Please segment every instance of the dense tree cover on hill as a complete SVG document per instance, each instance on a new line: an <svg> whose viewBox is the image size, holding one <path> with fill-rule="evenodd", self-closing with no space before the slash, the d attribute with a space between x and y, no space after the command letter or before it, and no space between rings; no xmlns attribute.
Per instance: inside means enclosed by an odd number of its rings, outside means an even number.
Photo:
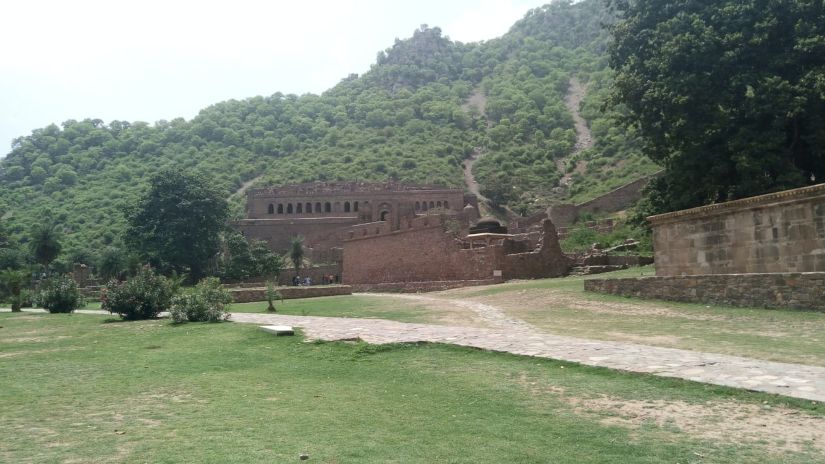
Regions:
<svg viewBox="0 0 825 464"><path fill-rule="evenodd" d="M632 134L617 123L621 108L599 113L612 75L606 71L606 33L600 25L611 20L602 0L588 0L578 3L558 2L529 12L505 37L481 43L464 44L450 40L439 28L423 26L408 39L400 40L379 55L370 70L361 76L352 75L321 95L274 95L219 103L202 110L195 118L148 123L88 119L47 126L14 141L12 151L0 164L0 217L12 241L26 240L29 225L46 219L60 225L65 250L57 261L67 262L98 250L122 248L126 223L123 212L148 190L148 178L166 168L199 172L228 197L246 181L267 184L321 180L396 180L462 186L461 162L475 151L485 153L475 167L483 189L499 187L498 200L526 213L549 201L596 194L657 168L641 158ZM571 154L575 140L574 125L563 101L570 76L576 76L593 90L583 106L597 139L597 147L579 155L598 168L578 174L570 192L558 187L557 161ZM236 202L234 215L241 214L240 202Z"/></svg>
<svg viewBox="0 0 825 464"><path fill-rule="evenodd" d="M666 167L665 174L652 185L649 212L664 212L812 184L825 181L825 2L805 0L728 0L711 2L695 0L621 0L612 2L621 12L622 21L613 28L615 40L611 50L611 64L617 71L613 98L629 109L627 115L642 136L645 153Z"/></svg>

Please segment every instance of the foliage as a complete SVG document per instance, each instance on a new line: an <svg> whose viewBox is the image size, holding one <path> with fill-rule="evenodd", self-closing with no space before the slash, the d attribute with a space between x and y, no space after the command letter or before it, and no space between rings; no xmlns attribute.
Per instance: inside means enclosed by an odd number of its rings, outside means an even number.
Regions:
<svg viewBox="0 0 825 464"><path fill-rule="evenodd" d="M615 227L611 233L599 233L593 230L583 226L579 227L573 226L568 235L560 244L562 248L565 252L582 252L591 249L593 244L598 244L606 248L620 245L628 239L636 239L639 243L636 252L646 254L652 253L651 231L643 226L627 223L623 223Z"/></svg>
<svg viewBox="0 0 825 464"><path fill-rule="evenodd" d="M233 300L231 295L222 285L219 279L214 277L203 278L197 285L192 292L177 295L171 299L170 316L175 323L192 322L221 322L229 319L230 315L226 308Z"/></svg>
<svg viewBox="0 0 825 464"><path fill-rule="evenodd" d="M292 262L297 275L301 267L303 260L305 254L303 244L303 237L297 236L292 239L290 244L289 257Z"/></svg>
<svg viewBox="0 0 825 464"><path fill-rule="evenodd" d="M113 279L108 282L101 293L101 309L117 314L125 320L133 320L155 318L163 311L167 310L170 306L174 291L167 278L157 274L150 267L144 267L133 277L122 283Z"/></svg>
<svg viewBox="0 0 825 464"><path fill-rule="evenodd" d="M276 311L274 304L275 299L283 300L282 296L275 288L273 283L269 280L266 287L266 296L268 305L267 307L267 311L272 312Z"/></svg>
<svg viewBox="0 0 825 464"><path fill-rule="evenodd" d="M108 280L112 279L123 280L130 274L134 274L137 266L137 259L123 249L115 246L109 246L102 251L99 259L97 268L99 276Z"/></svg>
<svg viewBox="0 0 825 464"><path fill-rule="evenodd" d="M566 200L565 193L555 193L562 173L556 166L573 150L574 130L563 100L569 77L576 76L595 91L582 108L601 147L587 155L589 161L602 161L598 167L581 175L569 193L580 196L609 190L612 184L655 169L626 138L623 128L614 128L615 111L603 114L599 110L612 74L605 70L606 34L600 26L613 20L602 1L556 2L530 11L501 38L479 43L452 42L438 27L422 27L381 54L368 72L348 77L321 95L287 95L280 93L218 103L204 109L192 120L176 119L154 123L117 121L105 123L98 119L70 120L38 129L15 140L12 152L0 162L0 210L8 210L9 233L18 241L26 235L25 226L47 216L64 230L66 252L79 248L101 250L116 243L128 226L121 212L149 189L148 180L164 169L201 172L226 199L245 181L267 184L329 180L399 181L462 186L461 163L474 152L485 154L476 164L476 176L483 189L504 185L516 186L498 201L520 211L540 210L551 200ZM234 214L243 214L240 202L234 202Z"/></svg>
<svg viewBox="0 0 825 464"><path fill-rule="evenodd" d="M227 202L221 193L202 175L184 173L177 170L164 170L151 178L150 188L127 213L126 241L145 258L165 272L189 273L196 280L204 274L210 262L220 250L220 232L225 228L229 213Z"/></svg>
<svg viewBox="0 0 825 464"><path fill-rule="evenodd" d="M44 222L35 226L32 230L29 244L31 253L37 263L42 265L47 269L52 262L56 259L60 252L61 248L61 244L59 240L59 233L54 224L48 222Z"/></svg>
<svg viewBox="0 0 825 464"><path fill-rule="evenodd" d="M75 281L66 275L56 275L48 278L40 283L34 294L33 299L34 305L41 307L52 313L69 313L85 305L85 301Z"/></svg>
<svg viewBox="0 0 825 464"><path fill-rule="evenodd" d="M220 258L219 267L220 274L223 278L236 281L261 277L272 278L278 275L283 265L283 260L281 256L271 251L265 242L258 240L247 241L241 234L233 230L225 232L223 243L223 251Z"/></svg>
<svg viewBox="0 0 825 464"><path fill-rule="evenodd" d="M29 271L19 270L5 269L7 270L0 270L0 286L11 298L11 308L12 312L17 312L21 309L23 301L23 292L29 283L30 277Z"/></svg>
<svg viewBox="0 0 825 464"><path fill-rule="evenodd" d="M711 2L692 0L617 0L612 3L620 10L621 21L612 28L614 41L610 51L610 65L617 71L613 101L625 105L628 119L639 130L647 156L666 167L665 175L653 182L651 204L658 213L807 185L825 179L825 60L825 9L820 2L803 1L727 0Z"/></svg>

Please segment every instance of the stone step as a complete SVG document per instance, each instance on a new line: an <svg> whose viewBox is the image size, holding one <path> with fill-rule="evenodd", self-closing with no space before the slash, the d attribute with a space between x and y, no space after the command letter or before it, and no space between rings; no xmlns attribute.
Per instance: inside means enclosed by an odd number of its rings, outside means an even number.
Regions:
<svg viewBox="0 0 825 464"><path fill-rule="evenodd" d="M261 326L260 328L265 331L273 334L277 336L281 336L294 335L294 331L293 327L289 326L281 325L270 325L266 326Z"/></svg>

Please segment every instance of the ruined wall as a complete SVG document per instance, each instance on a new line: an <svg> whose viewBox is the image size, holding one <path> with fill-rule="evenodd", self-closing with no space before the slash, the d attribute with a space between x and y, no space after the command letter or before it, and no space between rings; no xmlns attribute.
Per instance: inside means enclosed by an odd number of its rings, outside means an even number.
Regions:
<svg viewBox="0 0 825 464"><path fill-rule="evenodd" d="M655 174L638 179L593 199L579 204L565 204L555 205L549 208L548 213L549 217L557 227L567 227L574 223L577 217L582 213L588 212L593 214L618 212L626 209L631 206L642 197L642 189L649 183L650 179L661 174L656 172Z"/></svg>
<svg viewBox="0 0 825 464"><path fill-rule="evenodd" d="M813 186L660 215L647 218L652 223L656 272L658 276L714 274L813 272L825 272L825 184Z"/></svg>
<svg viewBox="0 0 825 464"><path fill-rule="evenodd" d="M571 262L561 251L552 223L546 219L542 224L542 236L539 249L524 253L525 243L499 239L489 246L475 246L471 249L466 247L452 234L447 232L449 216L429 216L403 221L401 229L393 231L389 226L379 223L358 225L351 229L350 236L344 243L344 283L355 285L368 285L408 282L463 281L488 281L492 279L536 278L566 275Z"/></svg>
<svg viewBox="0 0 825 464"><path fill-rule="evenodd" d="M502 268L504 279L528 279L563 276L567 274L571 265L571 260L562 252L553 223L546 219L541 222L542 230L541 243L537 249L531 252L505 254Z"/></svg>
<svg viewBox="0 0 825 464"><path fill-rule="evenodd" d="M352 288L345 285L328 285L326 286L296 287L277 287L276 289L280 294L283 299L289 299L310 298L327 296L348 295L352 293ZM242 303L260 301L267 301L266 292L266 288L232 288L228 290L232 296L234 303ZM274 306L278 306L277 300Z"/></svg>
<svg viewBox="0 0 825 464"><path fill-rule="evenodd" d="M501 248L490 247L473 250L463 249L460 242L444 230L449 226L443 216L424 216L403 222L399 230L391 231L388 225L382 223L364 224L353 227L351 234L344 244L343 275L345 284L368 284L398 282L442 281L459 280L483 280L492 278L496 263L501 262Z"/></svg>
<svg viewBox="0 0 825 464"><path fill-rule="evenodd" d="M242 220L235 223L235 227L248 239L254 239L266 241L270 248L278 252L284 252L289 248L292 238L299 235L304 237L305 247L321 250L340 247L346 230L353 225L358 224L358 219L354 217L329 217L312 219L303 218L285 219L262 219Z"/></svg>
<svg viewBox="0 0 825 464"><path fill-rule="evenodd" d="M589 279L584 281L584 289L588 291L622 296L661 299L673 301L732 306L799 309L825 311L825 272L811 273L741 274L702 275L678 277L649 277L614 279Z"/></svg>

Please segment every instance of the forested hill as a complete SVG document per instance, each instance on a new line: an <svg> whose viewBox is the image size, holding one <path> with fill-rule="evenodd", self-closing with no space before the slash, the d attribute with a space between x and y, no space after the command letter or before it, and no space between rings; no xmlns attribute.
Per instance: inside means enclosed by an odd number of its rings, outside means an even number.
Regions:
<svg viewBox="0 0 825 464"><path fill-rule="evenodd" d="M559 2L529 12L500 39L468 44L451 41L439 28L422 26L410 37L379 53L375 64L363 76L351 75L322 95L275 95L218 103L203 110L192 120L177 119L149 124L143 122L74 120L36 130L14 141L11 153L0 163L0 218L14 239L22 239L33 224L48 219L64 227L66 256L119 242L124 223L122 212L145 189L148 176L164 167L204 172L229 195L244 183L269 184L323 180L397 180L461 186L463 159L481 154L475 170L485 195L524 213L540 209L551 201L584 199L656 169L638 152L633 134L619 126L614 113L599 113L612 73L606 69L606 33L600 26L611 18L602 0L587 0L574 4ZM595 137L595 146L572 157L576 137L571 115L563 100L573 76L589 88L581 110ZM570 189L558 186L565 170L573 179Z"/></svg>

